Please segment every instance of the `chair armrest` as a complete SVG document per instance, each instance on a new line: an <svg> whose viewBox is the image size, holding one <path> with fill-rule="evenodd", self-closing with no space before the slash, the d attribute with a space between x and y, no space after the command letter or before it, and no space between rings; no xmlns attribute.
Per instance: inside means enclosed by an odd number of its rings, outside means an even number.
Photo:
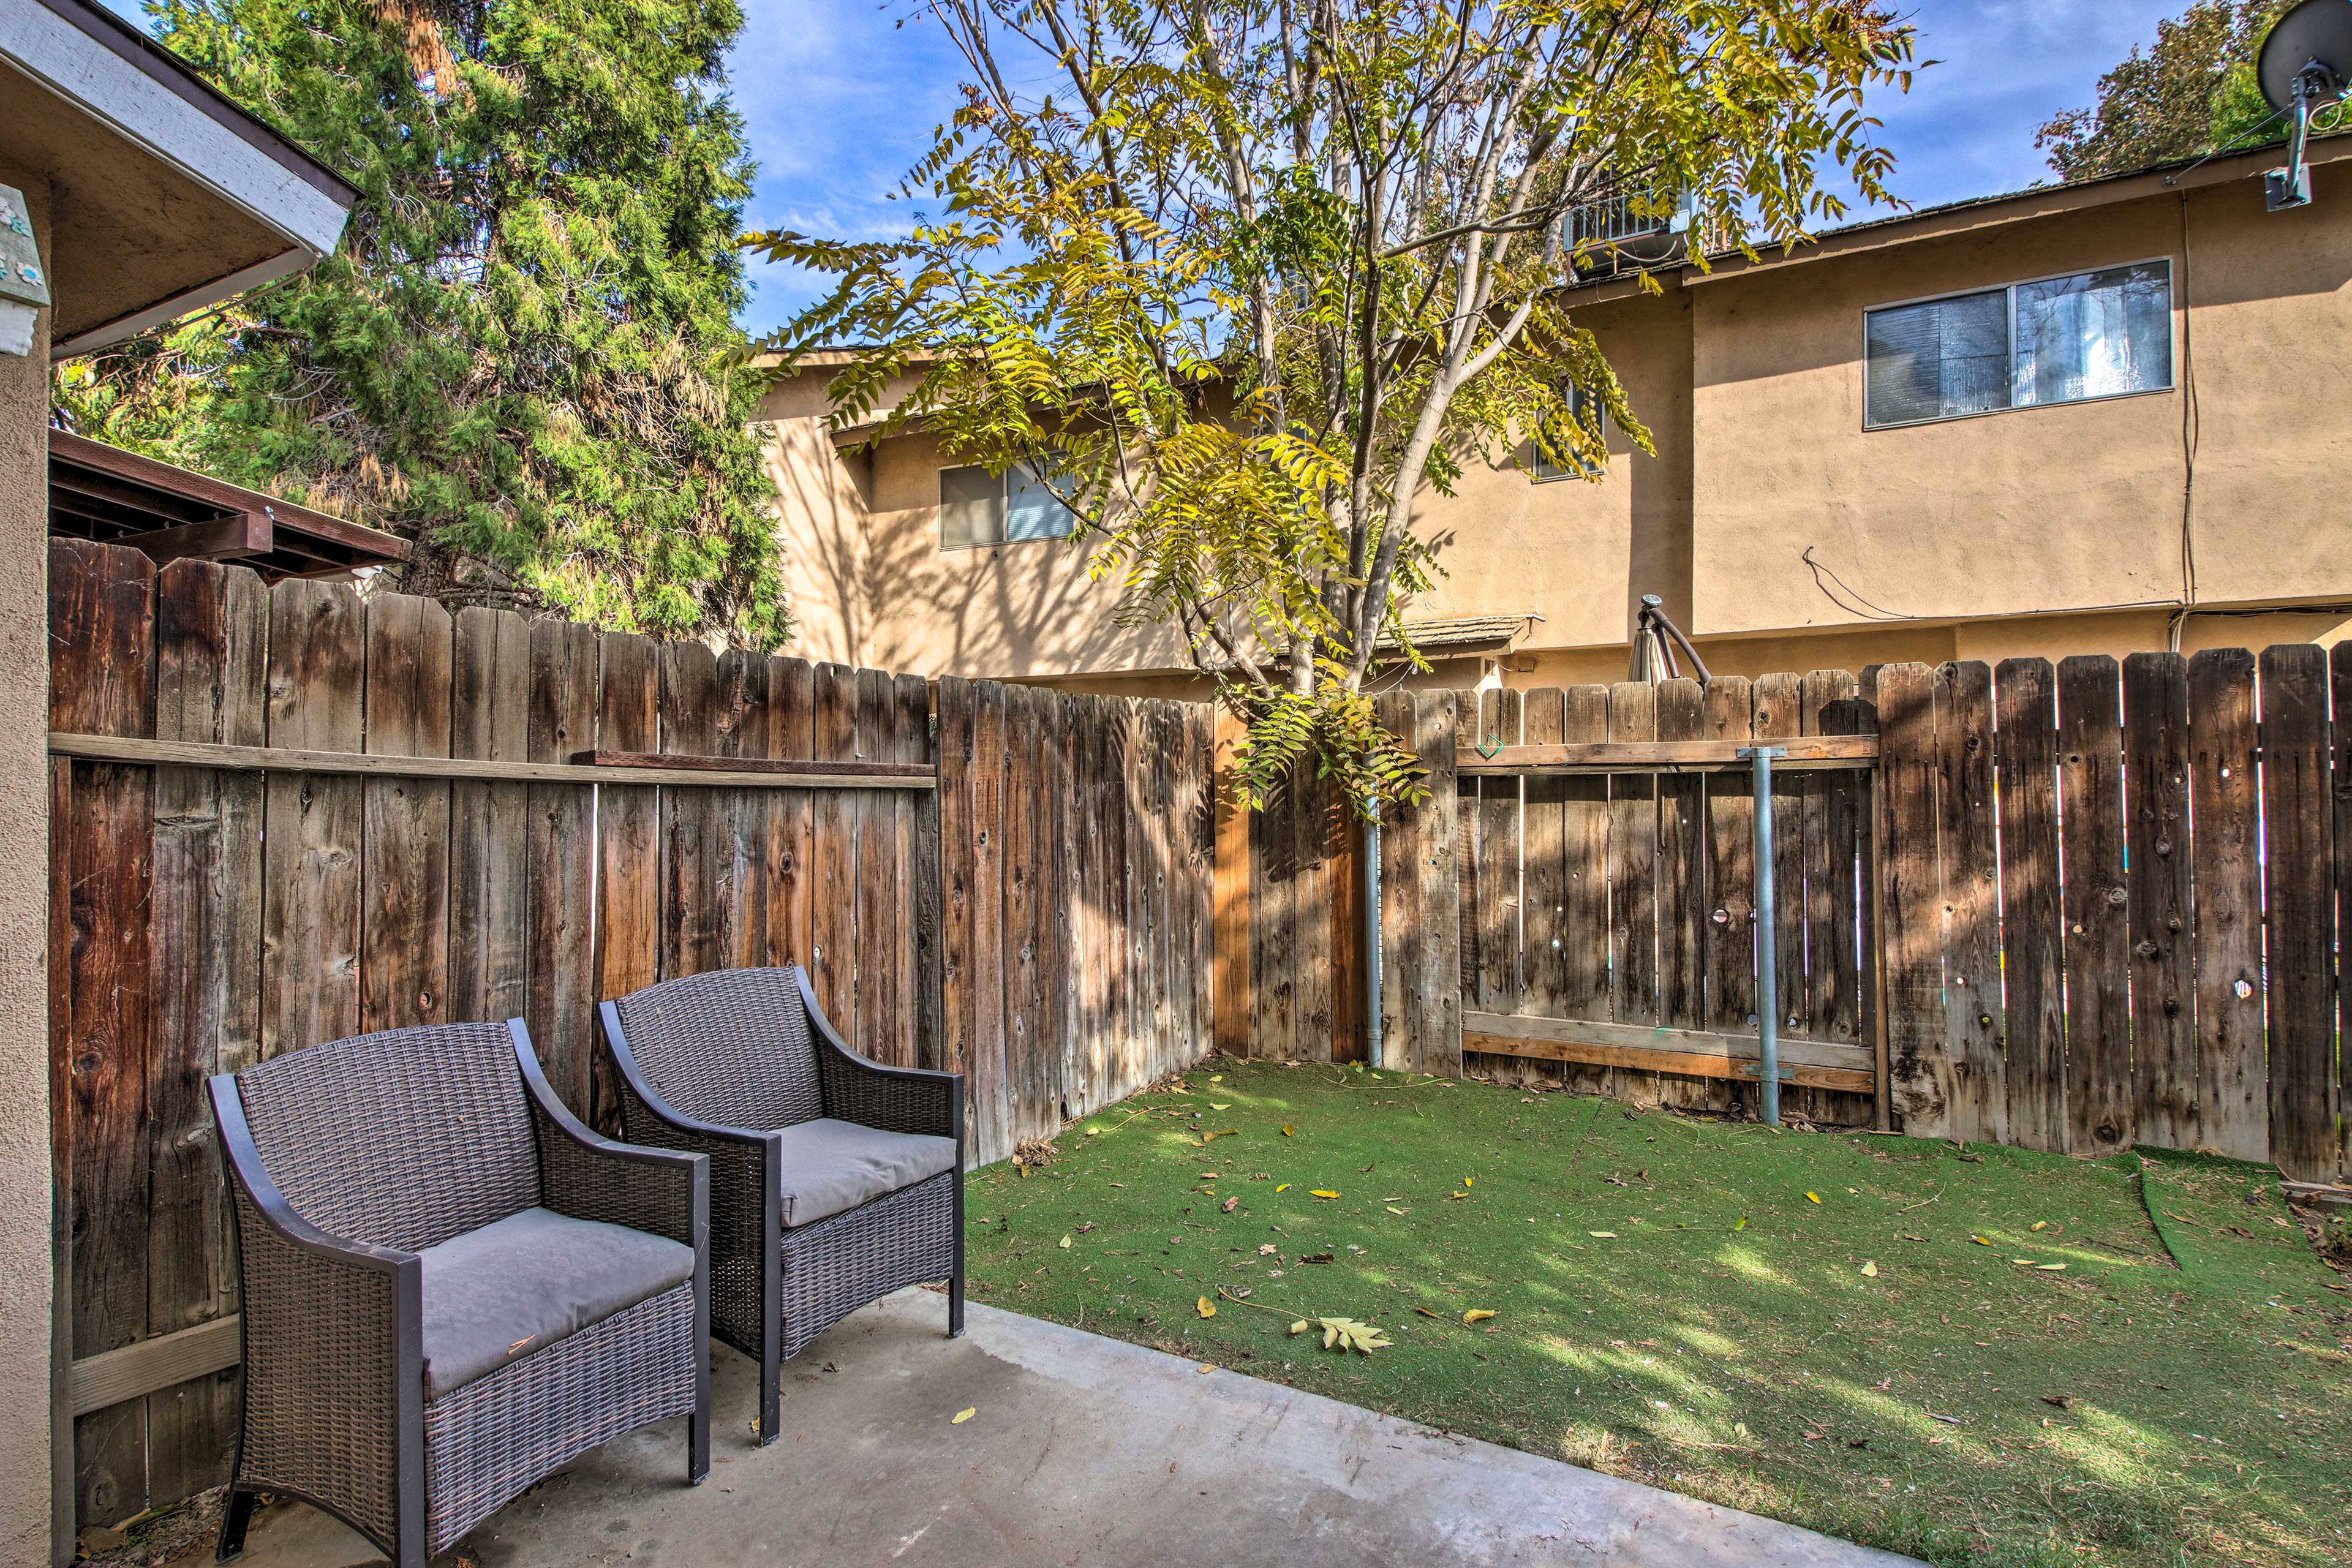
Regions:
<svg viewBox="0 0 2352 1568"><path fill-rule="evenodd" d="M801 996L808 1019L818 1068L821 1098L826 1116L886 1131L955 1138L961 1160L965 1107L963 1079L961 1074L885 1066L857 1053L841 1039L814 997L805 970L795 972Z"/></svg>
<svg viewBox="0 0 2352 1568"><path fill-rule="evenodd" d="M593 1132L565 1107L545 1078L522 1018L509 1019L509 1027L531 1108L540 1154L544 1206L572 1217L618 1225L669 1237L706 1256L709 1243L709 1161L706 1154L619 1142Z"/></svg>
<svg viewBox="0 0 2352 1568"><path fill-rule="evenodd" d="M263 1478L334 1506L385 1544L398 1533L393 1499L423 1494L423 1451L403 1436L423 1419L422 1261L416 1254L328 1233L297 1215L266 1170L252 1136L234 1076L222 1073L207 1082L236 1223L242 1301L240 1332L248 1414L240 1476ZM314 1436L331 1429L339 1440L324 1446Z"/></svg>

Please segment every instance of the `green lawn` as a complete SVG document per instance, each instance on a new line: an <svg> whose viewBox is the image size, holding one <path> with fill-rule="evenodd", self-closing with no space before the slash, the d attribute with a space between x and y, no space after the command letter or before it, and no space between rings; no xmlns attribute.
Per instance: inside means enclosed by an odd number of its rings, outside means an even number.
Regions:
<svg viewBox="0 0 2352 1568"><path fill-rule="evenodd" d="M1615 1102L1350 1070L1219 1061L1065 1131L1058 1159L1026 1176L1003 1163L971 1181L969 1262L976 1299L1948 1564L2340 1564L2352 1560L2352 1307L2260 1167L2164 1153L2083 1160L1891 1137L1790 1132L1635 1110ZM1394 1343L1368 1356L1327 1352L1291 1320L1339 1315L1379 1325Z"/></svg>

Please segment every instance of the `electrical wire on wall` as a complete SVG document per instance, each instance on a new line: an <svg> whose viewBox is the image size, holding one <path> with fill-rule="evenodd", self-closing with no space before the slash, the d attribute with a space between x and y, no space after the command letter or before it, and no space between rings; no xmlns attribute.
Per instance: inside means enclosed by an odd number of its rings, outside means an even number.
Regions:
<svg viewBox="0 0 2352 1568"><path fill-rule="evenodd" d="M2193 360L2192 279L2189 223L2189 192L2179 192L2181 350L2183 488L2180 520L2181 595L2179 606L2168 619L2168 646L2175 653L2181 651L2185 624L2196 602L2197 584L2194 542L2194 510L2197 454L2201 431Z"/></svg>

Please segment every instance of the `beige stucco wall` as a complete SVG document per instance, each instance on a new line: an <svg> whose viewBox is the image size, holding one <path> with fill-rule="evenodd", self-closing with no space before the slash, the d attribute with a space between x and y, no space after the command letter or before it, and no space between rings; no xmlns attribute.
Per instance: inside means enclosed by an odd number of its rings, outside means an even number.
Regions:
<svg viewBox="0 0 2352 1568"><path fill-rule="evenodd" d="M47 890L46 744L47 696L46 641L47 313L43 312L30 357L0 354L0 1409L9 1413L0 1423L0 1565L47 1563L50 1556L51 1199L46 968ZM0 182L23 188L46 259L50 231L47 184L0 161Z"/></svg>
<svg viewBox="0 0 2352 1568"><path fill-rule="evenodd" d="M1444 574L1406 612L1412 618L1528 612L1541 617L1493 677L1517 687L1622 678L1634 605L1654 592L1726 674L1861 666L1896 659L1998 658L2336 637L2340 616L2242 617L2218 612L2352 597L2352 537L2335 501L2352 448L2352 200L2329 199L2352 161L2316 170L2321 200L2298 213L2266 215L2252 158L2183 195L2147 179L2110 202L2006 222L1969 210L1936 220L1950 232L1786 264L1688 274L1651 296L1605 287L1572 306L1616 368L1658 455L1612 427L1609 467L1598 479L1531 482L1522 450L1465 473L1454 496L1425 495L1419 517ZM937 445L916 433L834 455L818 424L822 388L807 378L772 394L770 405L802 651L898 668L1076 684L1080 676L1128 672L1160 679L1187 661L1165 629L1119 626L1117 584L1088 580L1083 552L1047 542L942 552L937 535ZM2016 410L1889 431L1863 428L1863 316L1866 307L2163 256L2174 264L2174 389L2113 400ZM2193 436L2196 474L2189 520L2198 613L2172 633L2184 592L2183 501Z"/></svg>
<svg viewBox="0 0 2352 1568"><path fill-rule="evenodd" d="M2186 196L2187 266L2183 267L2183 197L2173 194L1822 261L1696 282L1694 632L1724 634L1867 625L1869 612L1838 605L1803 559L1807 550L1863 601L1904 616L1967 618L2176 604L2183 592L2184 385L2193 374L2198 431L2193 537L2200 601L2242 603L2352 592L2352 540L2328 502L2352 444L2344 418L2352 321L2352 205L2339 199L2291 214L2264 215L2259 181L2239 180ZM2173 259L2175 390L2104 401L2020 409L1896 429L1863 429L1862 312L1868 306L2158 257Z"/></svg>

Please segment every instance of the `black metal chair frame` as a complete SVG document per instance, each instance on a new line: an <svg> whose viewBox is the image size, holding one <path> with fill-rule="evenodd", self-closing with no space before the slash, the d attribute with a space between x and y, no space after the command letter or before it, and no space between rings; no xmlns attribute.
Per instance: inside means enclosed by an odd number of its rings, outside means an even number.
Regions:
<svg viewBox="0 0 2352 1568"><path fill-rule="evenodd" d="M879 1287L870 1258L841 1269L844 1279L796 1292L815 1304L787 1323L785 1267L788 1248L830 1256L900 1242L910 1228L929 1238L934 1226L928 1215L917 1214L893 1229L872 1221L945 1186L937 1221L951 1229L948 1337L961 1337L964 1327L963 1173L966 1113L962 1074L880 1065L853 1049L830 1023L802 967L788 967L815 1053L822 1113L872 1126L847 1102L861 1091L880 1093L889 1102L943 1101L888 1130L952 1136L958 1152L951 1171L788 1233L782 1222L782 1130L739 1128L683 1114L655 1089L631 1044L616 1001L604 1001L599 1011L620 1082L624 1135L638 1142L701 1151L712 1157L714 1292L721 1299L711 1330L721 1341L761 1363L760 1443L764 1446L779 1436L781 1365L830 1323L892 1290L941 1277L918 1261L882 1270ZM749 1328L753 1310L729 1311L730 1283L751 1260L730 1255L751 1232L758 1237L756 1330ZM662 984L709 984L718 976L707 973ZM935 1237L919 1258L942 1257ZM830 1273L830 1264L812 1260L812 1270ZM663 989L656 984L622 1002Z"/></svg>
<svg viewBox="0 0 2352 1568"><path fill-rule="evenodd" d="M298 1214L265 1165L234 1074L215 1075L208 1083L235 1217L241 1286L251 1279L250 1253L266 1251L280 1277L268 1292L246 1288L239 1333L248 1384L216 1560L226 1563L241 1553L257 1492L296 1498L342 1520L403 1568L420 1568L475 1522L571 1458L646 1420L688 1415L688 1484L701 1484L709 1470L709 1161L700 1154L631 1146L594 1134L566 1109L547 1083L521 1019L508 1026L529 1109L546 1206L624 1224L683 1200L692 1249L692 1409L615 1409L595 1370L579 1360L560 1367L566 1347L603 1335L603 1354L626 1344L627 1319L667 1300L674 1290L546 1346L428 1404L423 1365L423 1264L418 1253L331 1234ZM467 1474L490 1492L466 1504L466 1521L428 1529L428 1416L511 1374L527 1381L544 1363L570 1384L535 1402L559 1422L541 1449L559 1456L515 1486L507 1475ZM317 1478L310 1486L249 1470L257 1400L299 1407L301 1420L336 1427L337 1456L300 1462ZM514 1436L480 1407L497 1388L446 1419L460 1439L510 1457ZM257 1384L256 1337L276 1332L308 1342L261 1358ZM497 1026L459 1025L390 1031L360 1041ZM301 1441L273 1435L281 1453ZM370 1518L368 1497L390 1503Z"/></svg>

